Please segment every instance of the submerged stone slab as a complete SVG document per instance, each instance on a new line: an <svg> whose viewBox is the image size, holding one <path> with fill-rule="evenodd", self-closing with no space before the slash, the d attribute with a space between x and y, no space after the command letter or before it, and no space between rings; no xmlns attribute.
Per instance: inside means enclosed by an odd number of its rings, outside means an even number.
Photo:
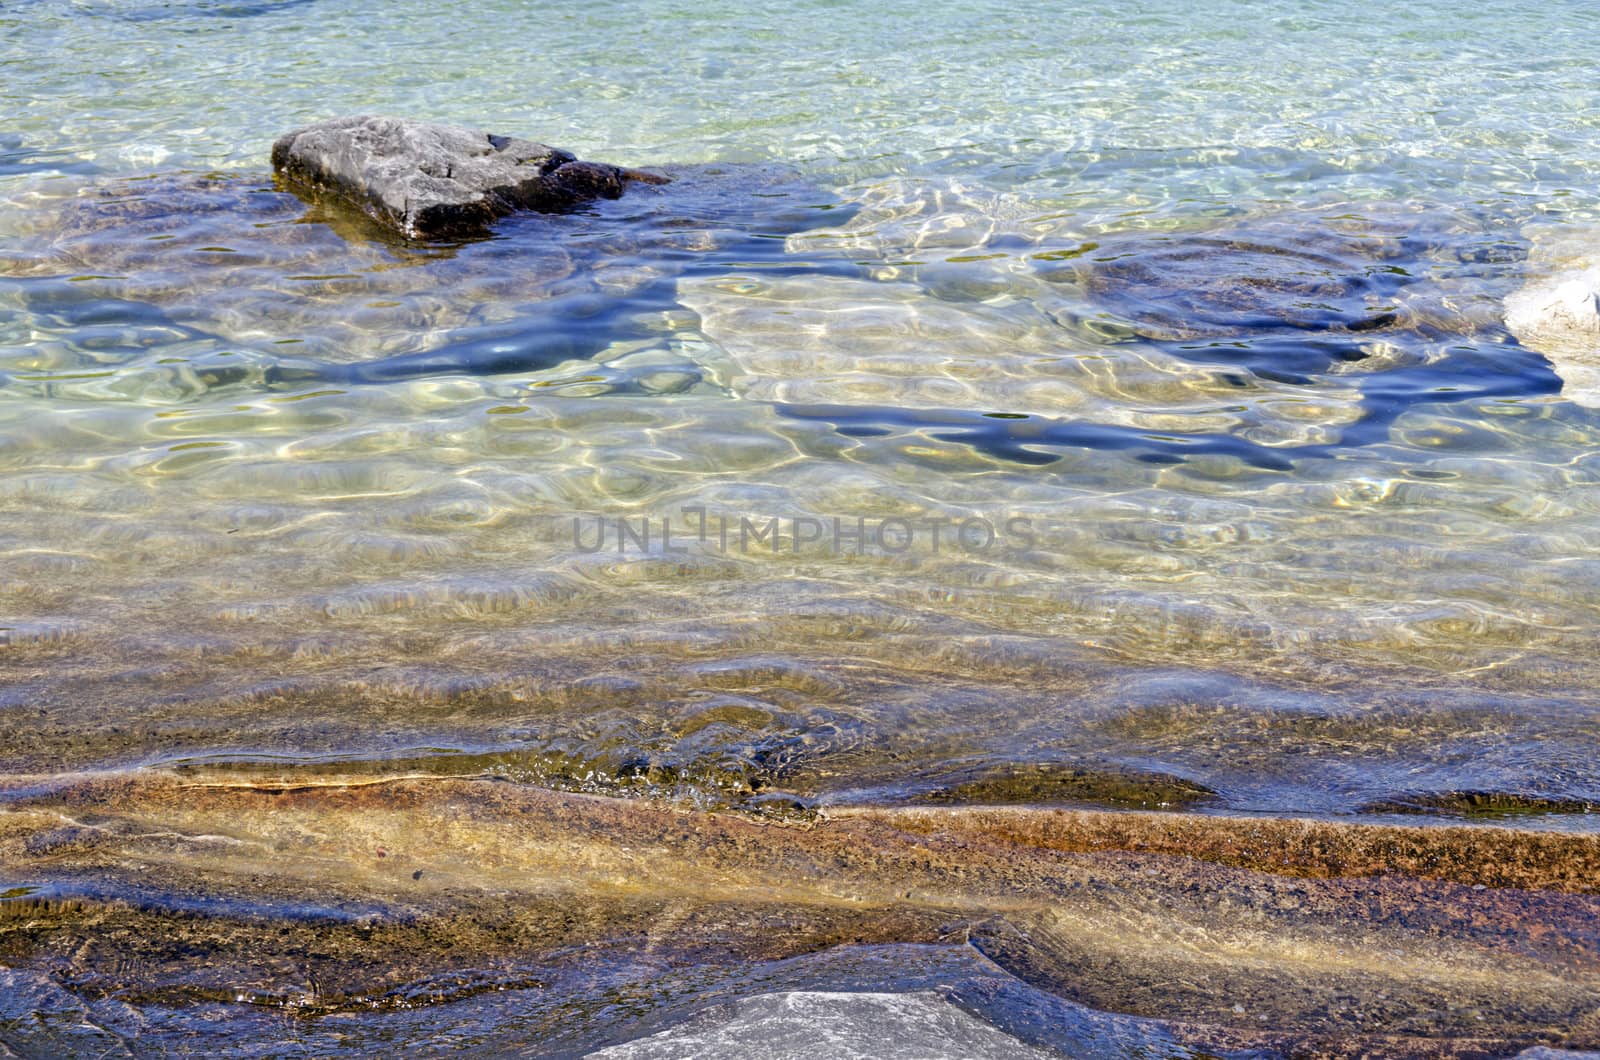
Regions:
<svg viewBox="0 0 1600 1060"><path fill-rule="evenodd" d="M591 200L619 198L629 180L665 184L664 177L600 163L580 161L571 153L533 141L452 126L392 117L362 115L338 118L301 128L279 138L272 147L273 170L290 186L318 197L329 194L347 201L377 221L410 237L451 237L481 233L492 221L517 211L564 212Z"/></svg>
<svg viewBox="0 0 1600 1060"><path fill-rule="evenodd" d="M306 1040L367 1056L378 1042L419 1041L429 1055L471 1038L486 1055L564 1055L607 1043L617 1057L1028 1056L1025 1045L1073 1056L1171 1055L1505 1057L1537 1044L1588 1050L1600 1044L1592 1014L1600 1008L1600 835L1541 830L1023 807L888 808L837 804L806 826L649 800L563 793L485 773L473 778L283 763L59 775L0 774L0 953L0 1043L22 1055L97 1055L120 1038L134 1055L165 1055L220 1040L271 1053L291 1012ZM970 949L971 963L934 970L908 950ZM777 963L851 944L824 967Z"/></svg>
<svg viewBox="0 0 1600 1060"><path fill-rule="evenodd" d="M1532 280L1505 300L1505 323L1521 344L1545 355L1563 382L1563 395L1576 403L1592 408L1600 407L1600 264L1586 263L1581 267Z"/></svg>
<svg viewBox="0 0 1600 1060"><path fill-rule="evenodd" d="M1045 1060L1053 1054L1032 1047L990 1025L930 991L903 994L871 992L793 991L745 998L654 1036L594 1052L595 1060L675 1060L680 1057L782 1060L815 1055L847 1060Z"/></svg>

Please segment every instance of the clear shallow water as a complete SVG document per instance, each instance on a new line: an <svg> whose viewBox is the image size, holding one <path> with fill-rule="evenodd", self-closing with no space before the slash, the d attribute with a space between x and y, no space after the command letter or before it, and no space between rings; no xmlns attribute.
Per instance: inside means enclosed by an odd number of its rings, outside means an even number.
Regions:
<svg viewBox="0 0 1600 1060"><path fill-rule="evenodd" d="M1398 22L1343 3L1044 7L809 4L766 15L735 7L616 4L575 12L496 6L314 3L26 3L0 11L0 543L6 772L16 776L146 765L256 779L459 774L793 816L864 802L1079 804L1389 820L1460 820L1586 831L1600 788L1594 708L1600 414L1567 389L1560 367L1511 338L1500 312L1552 235L1582 245L1600 207L1599 47L1578 5L1416 5ZM265 164L270 139L299 123L365 109L460 121L677 177L582 215L509 221L486 243L405 247L274 188Z"/></svg>
<svg viewBox="0 0 1600 1060"><path fill-rule="evenodd" d="M1034 769L1072 777L1059 795L1110 798L1130 774L1227 809L1320 813L1489 801L1578 810L1600 797L1589 712L1596 591L1595 411L1563 399L1561 376L1498 323L1538 230L1585 231L1593 205L1592 49L1560 11L1416 12L1403 28L1314 8L1242 21L1224 13L961 10L911 22L902 10L819 7L765 22L731 11L609 8L570 18L482 8L482 30L396 7L38 4L12 10L6 71L18 101L5 177L2 388L8 627L22 767L237 758L467 760L584 786L618 777L711 802L775 789L805 805L866 791L895 797ZM501 126L619 162L676 167L678 182L580 216L509 221L489 243L405 248L271 188L262 161L274 134L329 112L329 83L344 110L370 108ZM508 36L541 42L534 54L506 54Z"/></svg>

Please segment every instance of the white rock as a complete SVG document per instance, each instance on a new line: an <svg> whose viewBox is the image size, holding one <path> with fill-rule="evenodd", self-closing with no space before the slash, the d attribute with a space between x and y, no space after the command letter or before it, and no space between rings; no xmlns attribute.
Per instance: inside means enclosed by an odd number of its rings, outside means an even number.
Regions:
<svg viewBox="0 0 1600 1060"><path fill-rule="evenodd" d="M1023 1043L929 991L901 994L797 991L749 997L658 1034L588 1054L606 1060L735 1060L1029 1060L1043 1060L1051 1054Z"/></svg>
<svg viewBox="0 0 1600 1060"><path fill-rule="evenodd" d="M1542 246L1537 241L1530 262L1531 279L1505 300L1505 324L1521 344L1546 356L1563 382L1563 396L1579 404L1600 409L1600 267L1591 248L1586 257L1576 255L1568 237Z"/></svg>

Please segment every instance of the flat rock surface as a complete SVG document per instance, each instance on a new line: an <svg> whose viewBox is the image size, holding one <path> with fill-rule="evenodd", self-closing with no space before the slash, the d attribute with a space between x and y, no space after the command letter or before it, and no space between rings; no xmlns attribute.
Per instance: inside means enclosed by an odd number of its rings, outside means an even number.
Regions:
<svg viewBox="0 0 1600 1060"><path fill-rule="evenodd" d="M619 198L628 179L662 183L663 178L604 164L580 161L571 153L533 141L447 125L392 117L363 115L338 118L298 129L279 138L272 147L273 170L292 188L318 197L329 193L349 202L376 220L412 238L449 237L481 233L494 220L517 211L561 212L597 198Z"/></svg>
<svg viewBox="0 0 1600 1060"><path fill-rule="evenodd" d="M641 1040L601 1050L591 1056L608 1060L671 1060L682 1057L800 1060L822 1056L845 1060L990 1060L1043 1060L1055 1054L1031 1047L993 1027L932 992L905 993L794 991L742 999L703 1018Z"/></svg>

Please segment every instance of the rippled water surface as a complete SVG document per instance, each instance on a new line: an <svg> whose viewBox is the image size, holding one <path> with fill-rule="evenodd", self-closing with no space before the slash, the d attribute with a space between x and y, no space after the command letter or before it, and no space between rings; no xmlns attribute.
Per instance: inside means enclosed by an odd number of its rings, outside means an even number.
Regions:
<svg viewBox="0 0 1600 1060"><path fill-rule="evenodd" d="M29 0L0 11L0 704L5 770L28 798L70 773L136 769L294 788L335 778L483 777L804 821L841 806L1068 805L1587 831L1599 798L1600 396L1573 363L1521 345L1502 324L1505 298L1600 243L1600 43L1583 4L1412 4L1402 16L1351 3L803 4L362 5L344 0ZM364 110L462 122L674 177L574 215L509 219L479 243L410 245L274 185L266 154L274 136L311 120ZM832 989L823 973L734 989Z"/></svg>

